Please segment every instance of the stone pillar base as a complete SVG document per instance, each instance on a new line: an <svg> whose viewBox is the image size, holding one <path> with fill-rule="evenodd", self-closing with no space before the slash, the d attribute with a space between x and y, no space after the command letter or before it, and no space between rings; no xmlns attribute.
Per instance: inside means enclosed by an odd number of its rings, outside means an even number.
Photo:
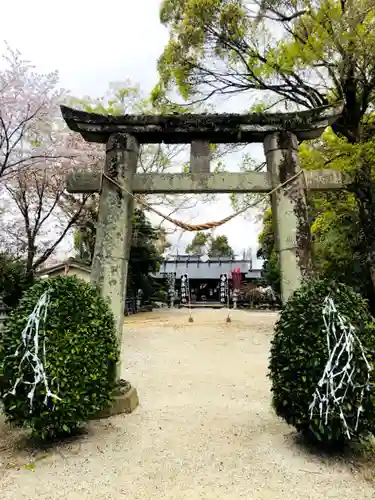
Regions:
<svg viewBox="0 0 375 500"><path fill-rule="evenodd" d="M98 413L95 417L95 419L100 419L124 413L128 414L133 412L139 404L139 400L136 388L132 387L129 389L127 387L125 391L120 387L119 387L114 397L112 405L108 408Z"/></svg>

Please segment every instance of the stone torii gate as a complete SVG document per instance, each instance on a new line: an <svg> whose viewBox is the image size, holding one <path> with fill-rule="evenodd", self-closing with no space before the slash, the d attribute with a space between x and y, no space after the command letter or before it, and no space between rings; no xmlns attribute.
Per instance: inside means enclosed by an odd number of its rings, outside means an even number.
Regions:
<svg viewBox="0 0 375 500"><path fill-rule="evenodd" d="M307 190L335 190L343 188L343 181L339 172L333 170L305 171L303 176L299 175L298 144L302 140L318 138L327 127L335 122L342 112L342 105L320 107L311 111L288 113L259 114L167 115L138 115L108 116L85 112L61 106L62 115L70 129L80 133L86 141L106 144L106 161L103 173L75 172L67 179L67 190L71 193L100 193L98 225L91 277L93 283L99 287L103 296L109 297L117 325L118 337L121 346L128 263L132 232L133 194L176 193L266 193L272 191L272 205L276 245L281 273L282 299L284 303L310 271L310 230L308 221L306 195ZM263 142L267 163L267 172L225 173L210 173L210 144L225 143L249 143ZM139 147L142 143L191 144L190 173L162 174L136 173ZM285 185L289 178L292 185Z"/></svg>

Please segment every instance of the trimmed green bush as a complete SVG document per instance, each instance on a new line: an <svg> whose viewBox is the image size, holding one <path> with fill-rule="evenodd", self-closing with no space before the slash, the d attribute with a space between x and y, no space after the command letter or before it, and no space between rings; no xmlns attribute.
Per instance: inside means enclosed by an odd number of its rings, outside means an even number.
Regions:
<svg viewBox="0 0 375 500"><path fill-rule="evenodd" d="M278 416L313 440L331 445L341 444L350 439L374 430L375 426L375 412L374 371L370 371L370 390L366 390L362 402L363 412L360 416L356 430L357 414L361 401L361 391L358 386L367 385L368 370L357 341L354 348L355 371L352 378L357 387L345 382L336 395L341 396L347 391L341 407L350 432L350 438L346 432L346 428L338 407L330 397L330 409L326 426L325 414L320 418L319 402L315 407L311 417L309 407L313 400L315 391L324 372L329 356L327 341L327 334L323 319L323 306L325 298L329 295L333 300L338 312L353 325L356 334L363 346L367 360L373 366L375 350L375 329L366 302L361 296L345 285L319 280L315 280L306 284L294 293L283 309L276 325L271 347L269 370L272 386L273 406ZM348 360L348 354L345 350L338 360L338 369L344 368ZM337 325L337 339L342 334L341 330ZM331 349L336 343L330 334ZM336 377L336 385L341 378ZM325 384L320 393L325 392ZM353 369L353 362L348 370Z"/></svg>
<svg viewBox="0 0 375 500"><path fill-rule="evenodd" d="M108 304L91 285L73 276L60 276L52 279L41 280L25 293L18 307L10 317L3 338L2 352L3 356L2 362L8 393L4 395L3 400L6 415L8 420L18 425L30 427L34 435L43 439L48 439L71 433L98 412L108 407L111 402L115 385L115 372L119 354L117 344L114 320ZM38 346L39 350L38 356L42 363L50 391L59 398L51 397L46 398L46 386L42 379L36 384L32 404L28 395L33 388L36 375L32 366L36 361L31 357L21 362L26 350L22 340L22 333L27 324L29 317L42 295L47 291L49 300L45 322L41 321ZM35 354L34 333L29 343L29 350ZM19 377L20 382L12 392ZM43 352L45 344L45 356Z"/></svg>

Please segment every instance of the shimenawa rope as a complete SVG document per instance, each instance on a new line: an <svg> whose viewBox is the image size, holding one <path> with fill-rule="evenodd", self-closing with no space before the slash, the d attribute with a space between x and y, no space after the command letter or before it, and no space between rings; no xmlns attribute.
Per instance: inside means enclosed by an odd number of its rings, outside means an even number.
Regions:
<svg viewBox="0 0 375 500"><path fill-rule="evenodd" d="M146 202L141 198L133 194L110 177L102 170L101 177L101 182L100 193L102 189L103 179L104 178L118 187L122 191L124 191L131 196L147 210L152 211L164 219L167 220L176 226L186 231L201 231L216 228L228 222L249 209L258 205L264 198L269 196L294 180L301 174L304 176L304 171L301 169L300 171L262 196L262 199L249 204L228 216L227 217L216 222L211 222L194 225L183 222L164 214ZM305 186L306 184L306 178L305 180Z"/></svg>

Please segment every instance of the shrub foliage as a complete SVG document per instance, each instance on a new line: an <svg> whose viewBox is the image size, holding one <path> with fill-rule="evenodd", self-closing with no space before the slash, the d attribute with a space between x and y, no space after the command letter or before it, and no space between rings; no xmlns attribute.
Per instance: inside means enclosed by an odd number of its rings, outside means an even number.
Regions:
<svg viewBox="0 0 375 500"><path fill-rule="evenodd" d="M327 335L323 319L323 301L328 295L332 298L339 313L354 326L356 334L363 346L367 360L372 365L375 352L375 332L366 302L361 296L345 285L319 280L315 280L306 284L294 293L283 309L275 328L274 337L271 343L271 352L269 370L272 386L273 405L277 415L300 431L320 442L328 444L343 443L349 439L345 431L345 426L337 407L330 399L330 409L327 426L324 418L320 419L319 406L317 406L311 418L309 408L319 381L323 374L328 358ZM368 370L357 342L354 350L355 368L353 379L357 387L345 383L336 395L341 397L347 389L342 406L344 416L350 429L354 430L356 426L357 413L361 400L361 392L358 387L366 384ZM372 371L370 375L370 390L365 392L362 402L363 409L357 430L351 433L351 437L358 436L374 429L375 418L374 403L374 376ZM349 358L345 350L339 361L338 367L344 368ZM340 337L341 331L338 327L337 333ZM336 378L335 385L340 381ZM353 362L349 369L353 368Z"/></svg>
<svg viewBox="0 0 375 500"><path fill-rule="evenodd" d="M22 378L15 391L4 395L3 399L5 412L9 420L18 425L30 427L35 435L43 439L56 437L65 433L70 433L99 411L107 407L111 401L115 384L115 367L119 357L113 316L107 303L91 285L74 277L60 276L55 278L39 281L25 293L18 307L11 315L4 334L2 346L3 356L2 363L8 391L12 390L18 378ZM39 336L39 357L42 361L48 382L50 391L61 399L49 398L45 404L46 389L42 382L37 383L31 410L28 396L36 375L27 360L20 364L26 349L22 345L21 336L29 317L41 296L48 289L49 299L45 323L42 321ZM43 344L45 344L45 357L43 353Z"/></svg>
<svg viewBox="0 0 375 500"><path fill-rule="evenodd" d="M0 294L4 302L8 307L12 308L16 307L23 293L32 285L34 280L33 275L26 272L26 266L24 262L8 253L4 252L0 252Z"/></svg>

